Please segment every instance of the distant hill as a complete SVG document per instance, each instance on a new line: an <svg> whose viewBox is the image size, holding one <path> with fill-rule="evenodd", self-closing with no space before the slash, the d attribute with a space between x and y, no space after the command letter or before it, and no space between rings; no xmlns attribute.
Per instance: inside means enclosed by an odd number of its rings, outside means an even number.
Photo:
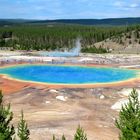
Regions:
<svg viewBox="0 0 140 140"><path fill-rule="evenodd" d="M26 19L28 20L24 19L0 19L0 26L12 25L16 25L29 23L31 22L38 21L36 20L30 20Z"/></svg>
<svg viewBox="0 0 140 140"><path fill-rule="evenodd" d="M138 18L116 18L100 19L66 19L50 20L34 20L18 19L0 19L0 24L1 26L8 25L25 24L72 24L89 25L103 25L114 26L125 25L140 24L140 17L136 17Z"/></svg>
<svg viewBox="0 0 140 140"><path fill-rule="evenodd" d="M110 25L114 26L119 25L129 25L136 24L140 24L140 17L136 18L118 18L102 19L68 19L52 20L43 20L31 22L32 23L38 23L42 24L40 23L45 24L45 23L48 24L74 24L89 25Z"/></svg>

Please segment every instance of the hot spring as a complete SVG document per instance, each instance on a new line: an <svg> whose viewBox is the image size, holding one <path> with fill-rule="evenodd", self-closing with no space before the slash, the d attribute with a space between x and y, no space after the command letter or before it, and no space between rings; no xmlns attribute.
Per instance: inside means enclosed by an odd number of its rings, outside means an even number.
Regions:
<svg viewBox="0 0 140 140"><path fill-rule="evenodd" d="M99 84L106 83L118 82L122 81L129 80L138 76L138 71L136 70L123 69L119 68L102 67L98 67L78 66L74 66L56 65L19 65L15 66L12 66L0 68L0 74L3 75L7 75L8 77L20 80L34 82L48 83L55 84L96 84L101 83Z"/></svg>

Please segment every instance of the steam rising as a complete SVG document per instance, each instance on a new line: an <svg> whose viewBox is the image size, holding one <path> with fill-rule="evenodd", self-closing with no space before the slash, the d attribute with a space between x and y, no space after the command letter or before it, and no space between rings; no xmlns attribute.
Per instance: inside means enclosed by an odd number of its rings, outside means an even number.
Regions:
<svg viewBox="0 0 140 140"><path fill-rule="evenodd" d="M72 52L74 56L79 56L79 55L81 48L81 39L79 38L78 37L75 43L75 47L71 50L71 54Z"/></svg>
<svg viewBox="0 0 140 140"><path fill-rule="evenodd" d="M57 57L72 57L79 56L81 48L81 39L79 38L77 38L75 42L75 47L69 51L64 50L66 51L64 52L61 51L47 52L48 53L44 52L40 54L44 56Z"/></svg>

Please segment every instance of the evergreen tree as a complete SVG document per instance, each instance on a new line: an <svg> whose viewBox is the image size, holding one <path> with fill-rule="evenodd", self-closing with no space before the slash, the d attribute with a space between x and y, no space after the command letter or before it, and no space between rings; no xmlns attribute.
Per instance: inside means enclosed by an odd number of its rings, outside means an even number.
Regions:
<svg viewBox="0 0 140 140"><path fill-rule="evenodd" d="M20 139L21 140L29 140L29 136L30 134L26 121L24 119L24 115L22 110L21 115L21 119L18 125L18 135Z"/></svg>
<svg viewBox="0 0 140 140"><path fill-rule="evenodd" d="M53 140L56 140L55 135L53 135Z"/></svg>
<svg viewBox="0 0 140 140"><path fill-rule="evenodd" d="M52 28L40 25L34 26L30 26L27 25L23 26L13 26L8 28L0 27L0 47L14 47L15 50L46 50L50 51L51 50L63 50L68 49L68 50L75 46L75 42L76 38L80 36L82 38L81 41L82 49L84 46L84 48L88 48L94 44L101 41L106 40L112 37L116 38L118 36L122 37L122 33L126 33L126 34L128 38L130 37L131 39L131 34L128 32L131 32L135 30L138 31L140 30L140 25L136 26L135 25L126 27L122 26L110 27L106 27L108 26L103 27L93 26L94 27L88 26L80 26L82 25L76 26L78 25L65 26L57 25ZM4 40L6 39L2 37L5 33L8 34L6 33L10 34L8 36L13 36L11 35L13 32L14 37L9 40L10 41ZM97 50L99 49L91 49L87 50L93 52L101 53ZM87 53L86 49L84 49L85 51ZM138 33L137 31L137 35L138 37ZM7 37L7 35L4 35L5 36Z"/></svg>
<svg viewBox="0 0 140 140"><path fill-rule="evenodd" d="M62 140L66 140L65 135L64 137L64 133L62 136Z"/></svg>
<svg viewBox="0 0 140 140"><path fill-rule="evenodd" d="M129 100L128 103L123 106L122 107L122 108L119 115L119 119L117 120L116 121L116 125L117 127L120 131L120 140L140 140L140 104L138 100L138 94L136 90L134 88L133 90L129 96Z"/></svg>
<svg viewBox="0 0 140 140"><path fill-rule="evenodd" d="M74 140L87 140L87 137L84 131L80 126L81 125L79 125L76 131L76 133L74 137Z"/></svg>
<svg viewBox="0 0 140 140"><path fill-rule="evenodd" d="M10 110L10 104L6 107L3 106L3 98L2 91L0 91L0 140L12 140L12 137L14 134L15 133L13 125L10 125L10 123L13 117L13 114Z"/></svg>

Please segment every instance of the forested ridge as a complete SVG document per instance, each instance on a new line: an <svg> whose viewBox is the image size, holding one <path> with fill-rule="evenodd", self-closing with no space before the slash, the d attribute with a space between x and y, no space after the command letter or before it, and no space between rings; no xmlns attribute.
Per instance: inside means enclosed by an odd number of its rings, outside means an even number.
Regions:
<svg viewBox="0 0 140 140"><path fill-rule="evenodd" d="M92 52L103 53L108 51L106 48L106 50L100 47L96 49L93 45L98 42L105 40L109 38L116 37L120 36L122 33L126 33L135 30L140 30L140 25L126 26L109 26L111 27L103 26L92 26L72 25L23 25L19 25L21 26L16 26L0 27L0 47L13 47L14 50L48 50L46 51L55 50L63 50L67 49L68 50L74 47L75 46L75 42L77 38L81 38L82 52Z"/></svg>
<svg viewBox="0 0 140 140"><path fill-rule="evenodd" d="M136 24L140 24L140 17L130 17L126 18L114 18L98 19L60 19L48 20L50 19L44 20L38 20L34 19L36 20L26 19L0 19L0 26L11 25L28 24L32 25L33 24L47 24L45 25L50 24L71 24L88 25L97 25L104 26L102 25L109 26L116 26L120 25L119 26Z"/></svg>

